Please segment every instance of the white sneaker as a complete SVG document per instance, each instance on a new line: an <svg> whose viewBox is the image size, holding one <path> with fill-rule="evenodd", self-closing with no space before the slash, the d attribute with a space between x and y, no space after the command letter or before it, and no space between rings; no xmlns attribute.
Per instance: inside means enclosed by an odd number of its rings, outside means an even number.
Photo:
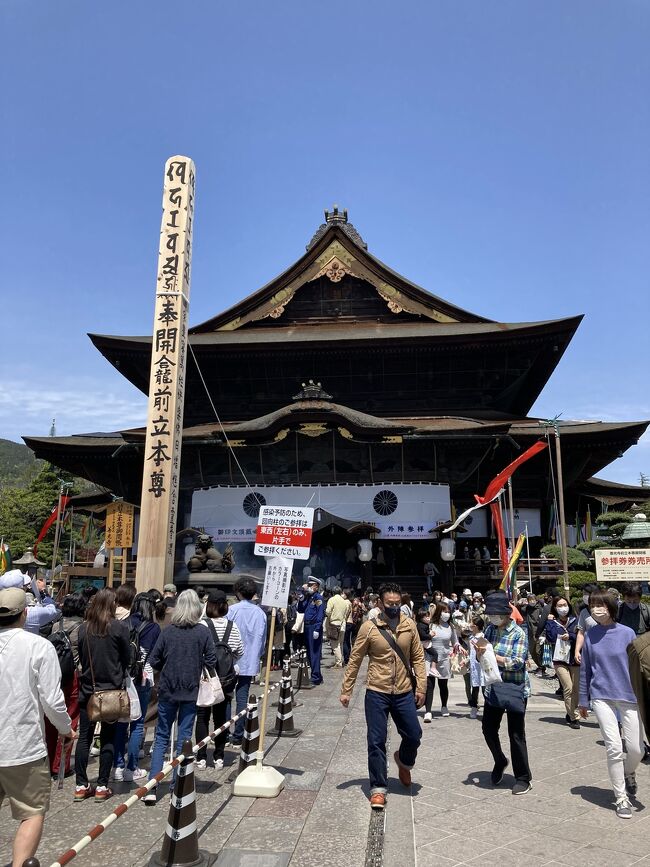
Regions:
<svg viewBox="0 0 650 867"><path fill-rule="evenodd" d="M441 715L444 717L446 717L450 716L447 706L442 706L441 711Z"/></svg>
<svg viewBox="0 0 650 867"><path fill-rule="evenodd" d="M197 760L195 763L195 768L198 770L206 770L207 765L206 760Z"/></svg>
<svg viewBox="0 0 650 867"><path fill-rule="evenodd" d="M432 721L432 713L430 712L426 712L424 716L424 723L431 723Z"/></svg>
<svg viewBox="0 0 650 867"><path fill-rule="evenodd" d="M132 771L128 769L124 769L123 774L123 781L130 782L140 780L145 778L148 776L148 772L145 769L137 768Z"/></svg>
<svg viewBox="0 0 650 867"><path fill-rule="evenodd" d="M470 718L473 719L477 719L478 713L478 708L474 707L473 706L470 710Z"/></svg>
<svg viewBox="0 0 650 867"><path fill-rule="evenodd" d="M222 759L215 759L214 764L215 769L218 770L223 769L224 765L224 760Z"/></svg>
<svg viewBox="0 0 650 867"><path fill-rule="evenodd" d="M111 770L109 779L112 781L120 782L124 780L124 769L119 767L115 767Z"/></svg>

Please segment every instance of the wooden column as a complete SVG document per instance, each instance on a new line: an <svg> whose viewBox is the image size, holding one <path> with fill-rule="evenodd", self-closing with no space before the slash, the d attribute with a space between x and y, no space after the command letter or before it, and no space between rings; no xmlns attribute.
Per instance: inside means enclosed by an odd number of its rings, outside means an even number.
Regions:
<svg viewBox="0 0 650 867"><path fill-rule="evenodd" d="M195 165L189 157L175 156L167 161L165 168L162 217L154 318L147 425L136 572L136 584L139 591L156 588L162 591L163 585L173 580L181 454L187 348L187 339L195 181Z"/></svg>

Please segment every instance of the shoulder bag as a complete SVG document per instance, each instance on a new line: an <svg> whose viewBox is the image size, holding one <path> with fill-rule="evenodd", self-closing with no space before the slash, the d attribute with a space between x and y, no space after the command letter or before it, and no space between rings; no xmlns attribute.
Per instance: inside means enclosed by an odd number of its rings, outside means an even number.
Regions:
<svg viewBox="0 0 650 867"><path fill-rule="evenodd" d="M415 675L412 667L405 656L402 650L397 643L388 629L380 626L375 622L375 625L379 632L392 649L401 662L406 671L411 683L411 688L413 692L415 692L417 683Z"/></svg>
<svg viewBox="0 0 650 867"><path fill-rule="evenodd" d="M95 681L88 631L85 636L89 660L93 690L87 704L87 714L90 722L116 722L121 719L130 719L130 701L126 688L96 690Z"/></svg>
<svg viewBox="0 0 650 867"><path fill-rule="evenodd" d="M524 696L524 684L500 681L490 685L489 689L486 694L486 701L490 706L515 713L525 714L526 702Z"/></svg>

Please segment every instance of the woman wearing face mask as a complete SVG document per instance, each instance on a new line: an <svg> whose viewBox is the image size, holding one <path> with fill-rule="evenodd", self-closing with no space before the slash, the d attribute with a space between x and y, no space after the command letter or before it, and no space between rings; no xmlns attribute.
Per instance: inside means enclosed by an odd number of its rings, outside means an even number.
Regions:
<svg viewBox="0 0 650 867"><path fill-rule="evenodd" d="M569 602L565 597L559 596L553 600L551 611L553 618L548 619L545 628L546 642L552 652L555 671L563 692L566 713L565 718L568 725L573 729L579 730L580 726L578 709L579 691L579 675L580 667L575 658L575 648L577 633L578 619L571 610Z"/></svg>
<svg viewBox="0 0 650 867"><path fill-rule="evenodd" d="M450 716L447 705L448 699L448 680L451 675L450 657L452 648L458 644L458 639L450 621L451 614L446 603L439 602L436 606L430 621L430 645L424 654L428 664L428 670L424 722L429 723L433 720L431 711L436 681L438 681L441 701L441 713L443 717Z"/></svg>
<svg viewBox="0 0 650 867"><path fill-rule="evenodd" d="M595 590L590 596L590 612L596 623L585 635L580 673L579 714L586 719L589 702L598 721L606 749L608 770L615 796L616 812L620 819L632 818L632 808L629 797L636 797L637 787L635 773L644 753L643 738L636 697L630 681L627 647L637 637L632 629L615 621L619 606L609 593ZM624 755L617 717L617 712L620 718L622 732L627 749Z"/></svg>
<svg viewBox="0 0 650 867"><path fill-rule="evenodd" d="M486 687L482 726L483 736L495 762L490 779L495 787L499 785L509 762L501 749L499 730L504 713L507 717L508 730L515 783L512 789L512 795L526 794L532 788L525 731L525 707L530 691L530 683L526 667L528 641L526 631L512 622L510 605L506 593L502 591L496 591L487 596L485 618L488 622L485 632L485 640L492 645L503 684L509 692L509 697L499 683ZM476 646L476 656L480 659L486 646L479 641Z"/></svg>

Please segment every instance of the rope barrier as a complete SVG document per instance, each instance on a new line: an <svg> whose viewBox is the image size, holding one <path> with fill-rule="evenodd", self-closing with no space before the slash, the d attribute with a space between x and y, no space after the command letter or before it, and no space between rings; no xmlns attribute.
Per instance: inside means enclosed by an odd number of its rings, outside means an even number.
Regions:
<svg viewBox="0 0 650 867"><path fill-rule="evenodd" d="M97 838L119 818L126 813L128 809L148 794L176 768L188 758L182 753L164 766L160 772L143 786L137 789L127 800L120 804L104 819L96 825L83 837L69 849L60 856L58 860L52 863L49 867L64 867ZM195 745L192 750L192 754L196 754L199 750L225 731L248 712L248 706ZM281 680L265 691L267 696L281 685Z"/></svg>

